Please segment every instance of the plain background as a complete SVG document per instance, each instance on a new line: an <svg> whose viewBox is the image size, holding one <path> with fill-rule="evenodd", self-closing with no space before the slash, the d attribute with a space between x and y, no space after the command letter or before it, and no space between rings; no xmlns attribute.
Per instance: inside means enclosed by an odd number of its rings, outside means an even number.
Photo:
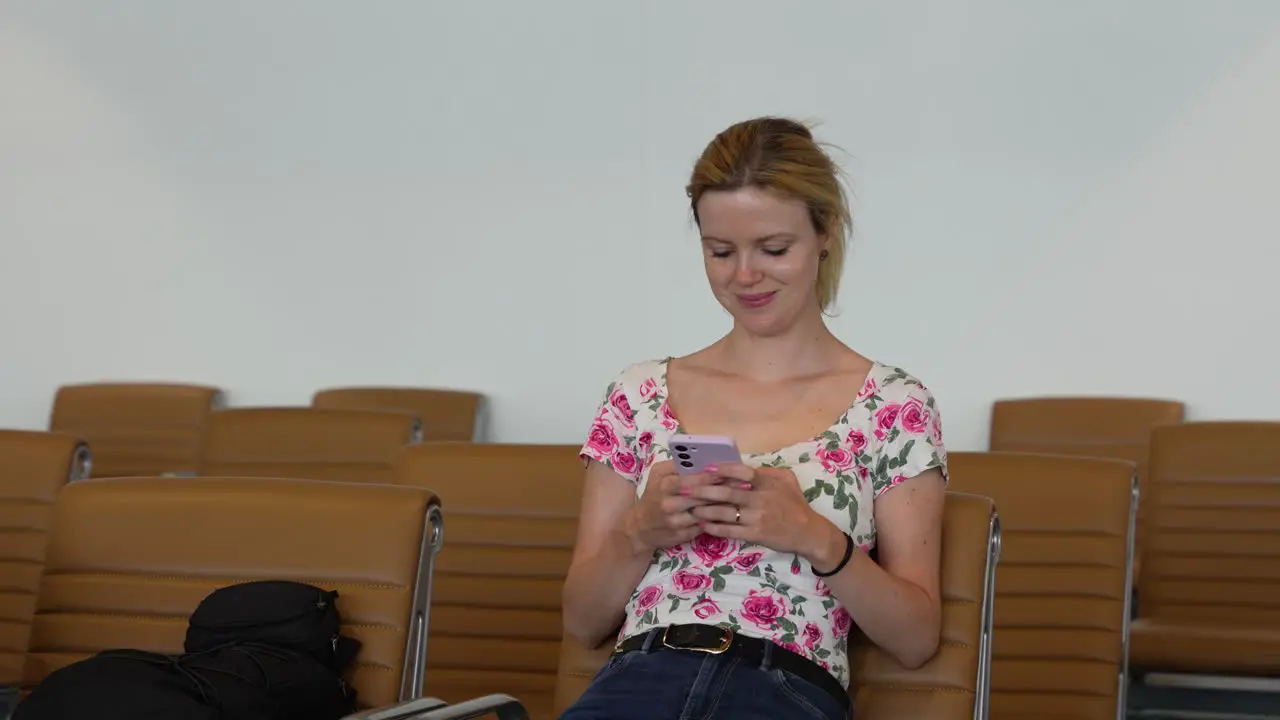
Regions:
<svg viewBox="0 0 1280 720"><path fill-rule="evenodd" d="M820 121L819 138L838 145L856 197L856 235L833 328L857 350L920 375L939 397L950 448L985 448L990 402L999 397L1051 394L1147 395L1186 400L1193 418L1276 418L1280 307L1275 284L1280 253L1280 3L1273 0L955 0L767 2L762 0L624 2L399 2L10 0L0 5L0 427L44 427L55 388L63 382L124 379L206 382L227 388L232 405L305 403L317 387L340 384L406 384L477 389L491 396L493 440L580 442L605 384L626 363L702 348L729 327L707 288L682 185L703 144L727 124L766 112Z"/></svg>

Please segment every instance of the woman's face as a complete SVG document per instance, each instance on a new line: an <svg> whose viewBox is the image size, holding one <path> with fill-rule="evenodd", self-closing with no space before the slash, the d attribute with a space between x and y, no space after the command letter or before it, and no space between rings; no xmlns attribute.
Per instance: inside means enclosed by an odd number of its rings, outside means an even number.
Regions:
<svg viewBox="0 0 1280 720"><path fill-rule="evenodd" d="M739 325L756 335L775 335L787 331L803 314L820 312L816 292L819 263L825 240L814 229L807 207L802 201L760 188L748 187L730 191L711 191L704 194L697 204L707 277L717 299Z"/></svg>

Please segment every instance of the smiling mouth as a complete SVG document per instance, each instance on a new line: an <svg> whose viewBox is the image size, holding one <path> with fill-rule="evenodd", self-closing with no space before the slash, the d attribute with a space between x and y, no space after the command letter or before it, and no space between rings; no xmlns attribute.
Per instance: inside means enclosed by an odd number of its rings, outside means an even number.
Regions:
<svg viewBox="0 0 1280 720"><path fill-rule="evenodd" d="M772 292L741 295L737 296L740 303L745 306L753 308L757 307L761 307L769 303L776 294L776 290Z"/></svg>

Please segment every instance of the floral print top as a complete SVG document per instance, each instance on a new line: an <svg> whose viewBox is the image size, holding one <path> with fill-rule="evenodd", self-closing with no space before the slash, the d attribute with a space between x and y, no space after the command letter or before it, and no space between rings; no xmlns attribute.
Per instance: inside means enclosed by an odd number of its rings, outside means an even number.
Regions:
<svg viewBox="0 0 1280 720"><path fill-rule="evenodd" d="M620 639L660 626L684 623L711 623L731 628L737 633L769 640L822 666L847 688L850 676L847 643L852 625L850 615L802 557L757 545L702 534L691 542L657 551L651 565L629 601ZM864 551L875 547L874 501L903 481L932 468L947 469L939 415L934 398L924 385L901 369L874 363L853 405L822 435L777 451L744 456L746 465L790 468L812 507L854 537ZM580 456L606 465L635 485L637 497L644 491L651 465L669 458L668 441L680 428L667 403L667 359L638 363L627 368L609 385Z"/></svg>

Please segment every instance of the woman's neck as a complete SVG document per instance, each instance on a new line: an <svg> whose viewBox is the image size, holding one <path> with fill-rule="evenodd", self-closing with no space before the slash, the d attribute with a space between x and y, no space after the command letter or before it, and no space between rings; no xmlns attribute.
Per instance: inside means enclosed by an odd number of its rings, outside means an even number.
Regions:
<svg viewBox="0 0 1280 720"><path fill-rule="evenodd" d="M727 372L766 382L821 374L832 371L839 363L841 356L850 351L830 331L819 313L814 313L780 335L763 337L751 335L738 325L715 345L718 364Z"/></svg>

